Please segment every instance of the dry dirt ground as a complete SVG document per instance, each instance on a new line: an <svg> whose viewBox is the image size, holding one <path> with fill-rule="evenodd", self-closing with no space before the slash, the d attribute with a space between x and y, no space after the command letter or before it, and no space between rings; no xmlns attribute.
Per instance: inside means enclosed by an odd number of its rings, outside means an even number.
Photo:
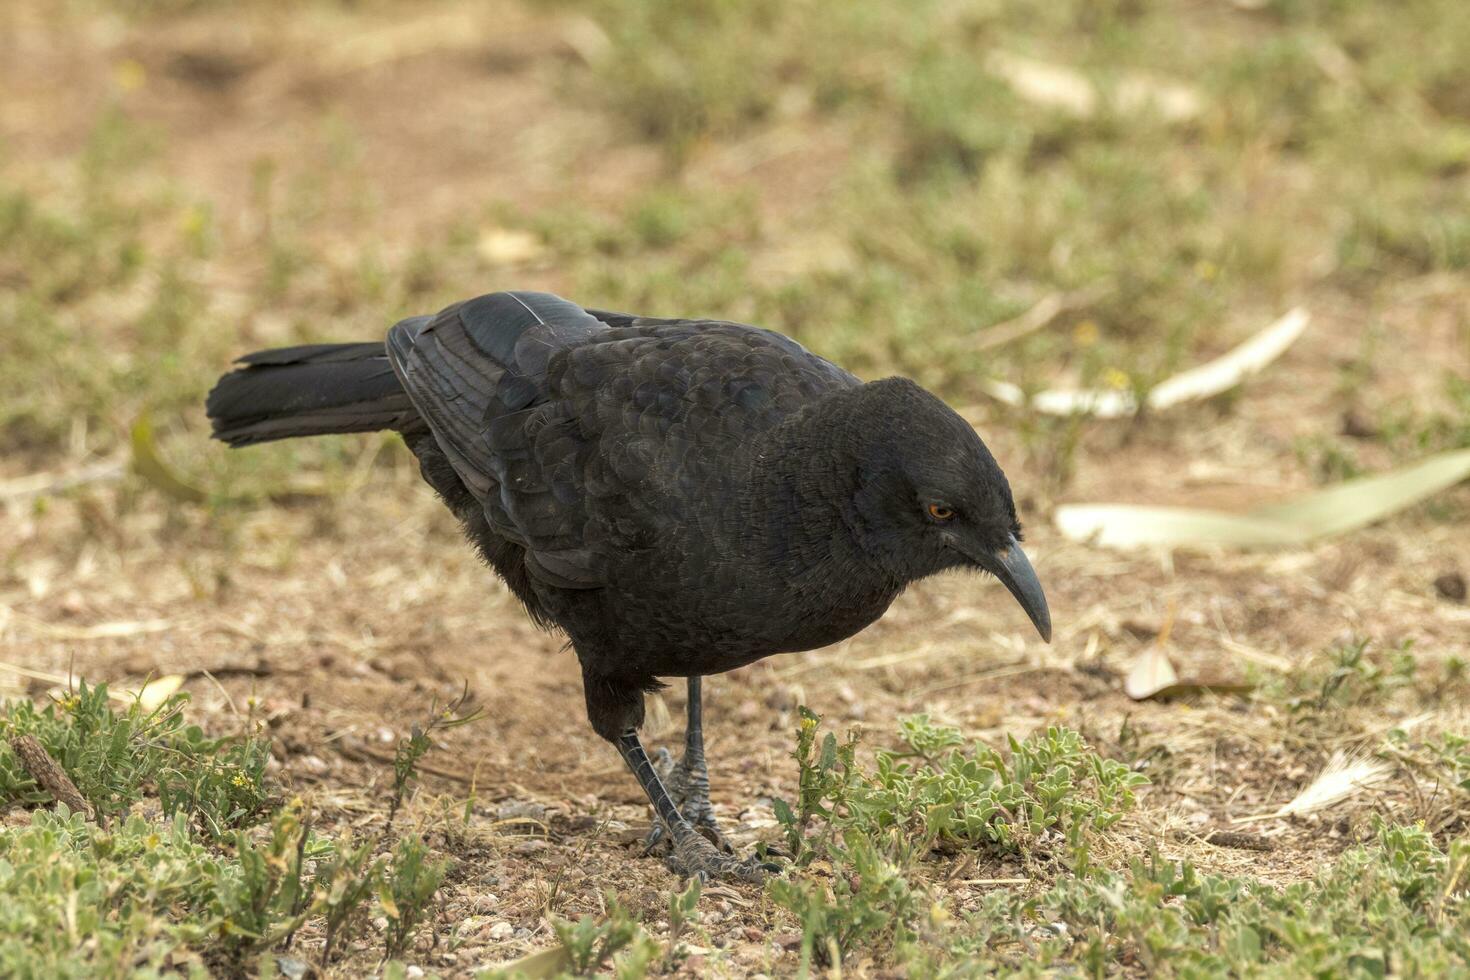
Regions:
<svg viewBox="0 0 1470 980"><path fill-rule="evenodd" d="M329 821L367 828L384 819L393 743L466 684L485 718L442 736L409 814L457 862L423 966L452 974L548 945L548 916L598 911L605 889L620 893L657 929L672 881L635 843L650 821L635 784L585 724L577 665L558 637L536 631L468 548L402 453L388 448L345 495L219 512L172 503L135 480L91 484L40 506L17 492L0 506L0 660L32 670L124 683L166 673L188 673L196 714L221 731L263 718L274 738L282 787L312 800ZM1466 654L1470 607L1437 597L1431 582L1443 572L1470 573L1470 534L1422 509L1319 547L1267 555L1122 555L1064 541L1048 524L1053 498L1022 491L1029 551L1050 597L1057 636L1045 646L994 582L951 576L912 588L874 628L830 649L760 663L707 684L707 722L716 811L744 844L772 836L771 797L792 795L795 769L789 758L797 704L807 704L839 729L858 724L884 745L898 716L922 711L986 740L1065 722L1110 754L1129 752L1169 771L1125 829L1130 840L1220 868L1286 881L1307 875L1353 841L1367 812L1402 803L1409 790L1394 786L1342 813L1236 825L1289 799L1324 762L1327 744L1293 745L1271 704L1207 696L1187 703L1133 703L1121 685L1133 657L1172 619L1171 652L1186 678L1236 682L1263 670L1290 673L1340 637L1362 635L1384 649L1407 642L1424 663ZM122 62L138 64L149 80L132 107L167 136L157 167L215 207L225 246L248 237L252 160L273 155L287 172L320 165L322 115L340 116L359 134L358 177L378 206L341 224L341 236L377 235L391 252L399 235L452 219L463 201L507 193L524 202L552 202L569 179L614 200L659 166L656 155L560 98L549 63L577 56L576 23L501 4L491 48L376 49L372 34L402 19L317 13L273 27L269 10L234 20L205 14L147 32L103 16L80 21L85 30L50 30L39 6L20 5L0 61L7 166L34 177L76 153ZM1088 435L1062 499L1250 505L1312 485L1290 450L1296 435L1338 426L1332 377L1367 325L1345 299L1303 295L1315 318L1309 334L1224 416L1199 408L1141 427L1101 428ZM1462 286L1419 280L1379 302L1390 329L1413 322L1413 344L1384 344L1372 384L1432 403L1435 390L1418 366L1425 355L1464 362ZM755 888L712 887L703 923L735 972L789 969L791 934ZM756 169L737 166L738 147L696 160L692 180L744 180L774 212L819 191L832 146L818 140ZM684 696L677 685L652 700L650 742L676 745ZM7 485L40 470L64 474L82 459L0 457ZM963 882L1023 875L1018 867L971 866L953 878L957 898L990 886ZM1002 463L1021 458L1018 438L973 411ZM1259 850L1204 845L1201 834L1244 827ZM557 287L557 270L539 268L494 286ZM241 324L240 352L272 338L271 321ZM11 694L46 691L48 683L0 673ZM240 289L221 259L215 289ZM312 234L334 235L330 214Z"/></svg>

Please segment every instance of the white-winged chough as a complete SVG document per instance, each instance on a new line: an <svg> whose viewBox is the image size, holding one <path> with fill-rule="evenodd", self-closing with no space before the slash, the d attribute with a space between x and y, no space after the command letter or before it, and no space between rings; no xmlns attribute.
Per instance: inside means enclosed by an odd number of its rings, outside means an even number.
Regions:
<svg viewBox="0 0 1470 980"><path fill-rule="evenodd" d="M588 716L595 731L617 747L649 798L671 846L668 862L678 873L758 879L768 866L734 856L718 834L710 807L702 737L700 679L779 653L811 650L851 636L877 619L909 583L944 570L967 567L996 575L1049 641L1051 625L1043 591L1020 545L1020 528L1007 479L973 428L936 397L910 381L894 378L866 383L781 335L739 323L642 317L587 309L546 293L500 291L395 324L383 342L314 345L256 352L220 381L206 402L216 437L235 447L289 437L393 429L402 434L430 484L463 524L465 532L539 625L564 630L581 663ZM689 712L685 757L664 781L637 738L646 695L662 677L688 678Z"/></svg>

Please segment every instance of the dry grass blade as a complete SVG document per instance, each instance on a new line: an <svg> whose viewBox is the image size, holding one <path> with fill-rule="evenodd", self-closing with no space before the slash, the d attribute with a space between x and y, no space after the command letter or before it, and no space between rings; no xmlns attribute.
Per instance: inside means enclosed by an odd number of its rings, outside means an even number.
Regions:
<svg viewBox="0 0 1470 980"><path fill-rule="evenodd" d="M1354 757L1340 751L1332 756L1320 774L1293 799L1272 813L1244 818L1235 822L1249 822L1311 813L1332 807L1358 793L1378 786L1392 776L1394 766L1382 759Z"/></svg>
<svg viewBox="0 0 1470 980"><path fill-rule="evenodd" d="M0 606L0 622L14 620L36 635L52 639L80 641L123 638L145 634L165 632L179 625L176 621L161 619L104 622L91 626L67 626L50 623L40 619L19 613L8 607Z"/></svg>
<svg viewBox="0 0 1470 980"><path fill-rule="evenodd" d="M118 479L128 469L126 460L115 458L86 465L67 472L57 473L39 473L0 482L0 501L25 499L31 497L60 492L78 486Z"/></svg>
<svg viewBox="0 0 1470 980"><path fill-rule="evenodd" d="M974 350L987 350L1010 343L1044 327L1063 313L1093 303L1106 294L1106 288L1099 283L1070 292L1055 292L1047 295L1019 315L986 328L973 339L972 346Z"/></svg>

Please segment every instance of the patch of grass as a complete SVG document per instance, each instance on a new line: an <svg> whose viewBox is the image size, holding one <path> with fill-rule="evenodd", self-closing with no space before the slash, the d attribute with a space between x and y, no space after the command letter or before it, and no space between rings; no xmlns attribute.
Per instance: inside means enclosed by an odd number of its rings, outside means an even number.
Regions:
<svg viewBox="0 0 1470 980"><path fill-rule="evenodd" d="M604 918L585 916L576 921L554 920L555 933L569 955L570 968L567 972L574 976L590 976L613 964L618 977L641 977L658 954L658 946L644 931L638 921L627 912L614 896L608 896L606 902L608 911Z"/></svg>
<svg viewBox="0 0 1470 980"><path fill-rule="evenodd" d="M1087 753L1075 735L1051 729L1043 738L1012 743L1009 762L981 747L967 747L958 733L917 718L906 721L902 732L915 768L895 768L894 756L880 754L874 771L856 766L851 744L817 737L809 715L797 737L802 793L798 806L777 809L790 831L805 818L836 832L792 837L806 869L769 884L769 897L795 917L803 932L800 971L838 964L858 952L916 975L980 975L1042 969L1078 970L1102 977L1123 964L1188 976L1441 975L1470 967L1470 837L1440 842L1422 827L1378 822L1371 843L1351 849L1313 880L1283 887L1257 879L1201 873L1187 861L1134 857L1123 872L1089 863L1081 872L1038 876L1030 890L1005 888L988 894L977 912L961 918L949 913L944 887L922 860L934 826L955 828L955 798L986 812L998 786L1029 787L1033 800L995 808L980 837L992 846L1005 840L1016 813L1081 812L1098 829L1125 807L1134 780L1119 766ZM1450 736L1430 748L1455 777L1470 776L1463 739ZM905 789L865 817L866 790L897 785ZM1077 770L1095 773L1089 790L1070 784ZM906 820L929 826L916 837L904 833ZM970 760L992 775L976 782Z"/></svg>
<svg viewBox="0 0 1470 980"><path fill-rule="evenodd" d="M774 903L794 915L802 931L800 970L804 975L814 962L826 966L840 964L844 958L858 950L882 953L905 949L915 941L917 916L925 905L922 890L907 879L901 860L890 857L881 843L855 829L825 842L822 852L833 870L830 878L803 877L771 881L767 893Z"/></svg>
<svg viewBox="0 0 1470 980"><path fill-rule="evenodd" d="M393 793L386 822L391 825L400 808L410 787L416 779L418 763L434 747L433 734L472 723L482 716L482 708L468 708L470 693L467 685L461 694L442 706L436 702L430 707L428 721L422 726L414 723L407 738L401 739L395 751L393 766L394 776Z"/></svg>
<svg viewBox="0 0 1470 980"><path fill-rule="evenodd" d="M384 934L385 955L390 959L404 955L409 949L447 872L447 860L432 860L422 840L411 836L401 840L394 850L391 861L383 873L378 899L388 924Z"/></svg>
<svg viewBox="0 0 1470 980"><path fill-rule="evenodd" d="M1328 647L1306 660L1301 669L1287 675L1273 674L1261 678L1257 696L1281 707L1300 724L1337 726L1350 723L1354 711L1381 709L1392 704L1429 705L1452 703L1466 693L1467 678L1464 660L1456 657L1426 661L1418 657L1410 640L1391 647L1359 637Z"/></svg>
<svg viewBox="0 0 1470 980"><path fill-rule="evenodd" d="M1372 843L1352 849L1313 880L1279 888L1258 880L1200 874L1189 864L1155 858L1134 862L1128 874L1110 873L1088 881L1063 881L1037 903L1034 909L1065 924L1065 939L1047 940L1047 959L1075 961L1097 976L1111 963L1134 959L1146 970L1196 976L1268 975L1287 977L1342 976L1443 976L1470 968L1470 905L1463 890L1470 872L1470 839L1455 840L1443 849L1422 829L1379 823Z"/></svg>
<svg viewBox="0 0 1470 980"><path fill-rule="evenodd" d="M1077 733L1056 727L1022 741L1009 740L1007 755L980 743L968 743L956 729L934 725L924 714L901 720L900 735L907 747L903 752L878 751L874 770L865 770L856 761L856 736L841 744L830 731L818 738L818 717L804 710L797 743L800 795L795 809L782 802L776 809L799 865L820 857L842 834L890 840L905 853L923 854L935 847L983 847L1001 853L1037 856L1054 842L1066 844L1065 860L1075 873L1086 874L1092 866L1088 847L1098 834L1112 828L1134 804L1134 790L1148 779L1090 751Z"/></svg>
<svg viewBox="0 0 1470 980"><path fill-rule="evenodd" d="M872 770L858 763L856 736L840 743L833 733L819 734L819 718L804 709L795 752L799 773L799 796L795 806L779 801L775 808L798 868L829 868L829 876L773 881L768 890L773 902L794 914L803 928L802 970L813 962L835 965L858 948L907 956L925 930L924 915L939 898L916 877L923 859L934 850L973 847L999 854L1017 854L1039 870L1053 865L1049 853L1055 845L1065 845L1064 865L1081 878L1095 871L1090 846L1134 805L1133 790L1148 780L1090 751L1075 732L1054 728L1024 741L1010 740L1006 756L982 744L968 742L956 729L935 725L923 714L901 721L902 752L878 752Z"/></svg>
<svg viewBox="0 0 1470 980"><path fill-rule="evenodd" d="M149 713L135 703L117 711L99 684L38 712L29 702L6 704L0 748L0 799L13 806L48 803L8 747L9 736L31 735L43 744L99 815L115 817L107 828L65 808L33 810L28 823L0 826L0 973L11 977L120 977L169 968L202 972L207 965L254 971L271 953L288 947L308 923L324 936L317 957L323 969L362 933L375 910L386 923L381 942L390 958L410 950L448 868L414 836L392 843L381 837L326 839L314 833L310 811L300 800L272 804L264 776L268 747L261 739L212 740L182 718L188 699L180 694Z"/></svg>
<svg viewBox="0 0 1470 980"><path fill-rule="evenodd" d="M136 700L117 711L105 684L90 686L82 682L75 692L38 710L31 701L10 702L0 718L0 799L32 805L50 801L49 793L37 786L9 745L10 738L33 735L71 778L84 799L104 818L129 811L146 791L156 794L166 817L184 813L215 839L261 819L267 804L264 776L269 746L257 738L210 738L197 726L184 722L187 695L176 695L154 710L145 710Z"/></svg>

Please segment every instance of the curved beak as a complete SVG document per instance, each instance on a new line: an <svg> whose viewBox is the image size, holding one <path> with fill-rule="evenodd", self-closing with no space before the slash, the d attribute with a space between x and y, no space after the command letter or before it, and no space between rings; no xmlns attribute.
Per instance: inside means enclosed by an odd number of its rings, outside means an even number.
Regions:
<svg viewBox="0 0 1470 980"><path fill-rule="evenodd" d="M1005 586L1027 614L1044 641L1051 642L1052 629L1048 605L1041 585L1027 557L1017 541L1012 537L1007 547L995 554L984 554L972 556L979 565L996 576Z"/></svg>

